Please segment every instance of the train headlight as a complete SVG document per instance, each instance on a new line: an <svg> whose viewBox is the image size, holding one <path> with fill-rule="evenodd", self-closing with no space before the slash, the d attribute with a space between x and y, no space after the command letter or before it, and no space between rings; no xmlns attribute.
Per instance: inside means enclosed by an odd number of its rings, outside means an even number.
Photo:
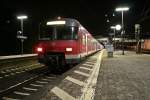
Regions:
<svg viewBox="0 0 150 100"><path fill-rule="evenodd" d="M66 48L66 51L72 51L72 48Z"/></svg>
<svg viewBox="0 0 150 100"><path fill-rule="evenodd" d="M42 47L38 47L37 50L37 52L43 52L43 48Z"/></svg>

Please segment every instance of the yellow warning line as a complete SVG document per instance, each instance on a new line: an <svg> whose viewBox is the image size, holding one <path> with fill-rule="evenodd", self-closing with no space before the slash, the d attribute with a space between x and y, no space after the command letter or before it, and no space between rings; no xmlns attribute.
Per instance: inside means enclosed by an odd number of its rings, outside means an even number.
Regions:
<svg viewBox="0 0 150 100"><path fill-rule="evenodd" d="M98 57L96 64L94 65L95 67L94 66L93 71L89 78L88 77L87 83L82 90L83 90L83 93L81 97L80 96L80 100L93 100L94 99L95 91L97 80L99 74L99 70L100 68L101 62L103 55L103 53L106 51L104 50L103 49Z"/></svg>

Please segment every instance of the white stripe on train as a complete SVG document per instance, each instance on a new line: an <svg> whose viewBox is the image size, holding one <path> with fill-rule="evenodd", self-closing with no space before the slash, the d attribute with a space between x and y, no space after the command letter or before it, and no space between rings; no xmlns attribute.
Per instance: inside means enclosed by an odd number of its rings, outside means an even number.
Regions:
<svg viewBox="0 0 150 100"><path fill-rule="evenodd" d="M90 51L87 53L73 54L75 55L69 54L71 55L65 55L65 58L68 59L79 59L80 57L84 57L90 54L96 52L94 50L92 51Z"/></svg>

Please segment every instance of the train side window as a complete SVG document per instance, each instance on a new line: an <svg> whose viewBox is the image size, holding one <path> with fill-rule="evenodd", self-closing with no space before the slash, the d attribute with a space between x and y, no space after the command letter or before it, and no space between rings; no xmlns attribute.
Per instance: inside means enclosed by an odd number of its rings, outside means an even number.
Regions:
<svg viewBox="0 0 150 100"><path fill-rule="evenodd" d="M53 29L54 28L50 27L41 26L40 29L39 39L42 40L51 40L53 37Z"/></svg>
<svg viewBox="0 0 150 100"><path fill-rule="evenodd" d="M73 39L77 40L78 38L78 27L76 27L72 26L71 29L71 33L72 39Z"/></svg>
<svg viewBox="0 0 150 100"><path fill-rule="evenodd" d="M85 45L86 43L86 39L84 35L82 37L82 44Z"/></svg>

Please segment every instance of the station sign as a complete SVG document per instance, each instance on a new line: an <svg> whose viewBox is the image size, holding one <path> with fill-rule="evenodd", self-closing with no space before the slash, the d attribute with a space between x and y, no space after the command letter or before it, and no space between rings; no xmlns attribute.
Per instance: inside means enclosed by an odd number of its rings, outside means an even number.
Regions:
<svg viewBox="0 0 150 100"><path fill-rule="evenodd" d="M27 36L17 35L17 38L20 39L27 39Z"/></svg>

